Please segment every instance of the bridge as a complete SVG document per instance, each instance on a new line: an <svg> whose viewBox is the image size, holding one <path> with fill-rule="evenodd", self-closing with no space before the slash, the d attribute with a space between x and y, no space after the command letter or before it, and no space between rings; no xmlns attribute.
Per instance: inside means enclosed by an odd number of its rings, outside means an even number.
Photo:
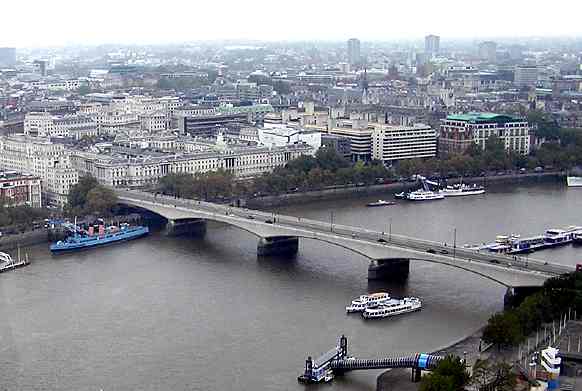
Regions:
<svg viewBox="0 0 582 391"><path fill-rule="evenodd" d="M348 371L357 370L383 369L398 368L412 368L412 381L416 382L420 380L422 370L433 370L444 357L429 354L421 353L405 356L389 357L377 359L357 359L348 355L348 345L346 336L342 335L339 339L338 345L315 360L309 356L306 360L304 373L298 377L298 381L305 383L318 383L331 381L335 375L342 374Z"/></svg>
<svg viewBox="0 0 582 391"><path fill-rule="evenodd" d="M521 288L540 287L548 278L573 271L574 268L537 259L516 257L482 251L447 246L442 243L361 228L302 218L216 204L202 201L178 198L133 190L125 190L115 189L120 203L152 212L167 219L169 231L179 233L193 231L205 232L205 221L213 221L231 225L259 237L258 250L259 255L293 254L298 251L299 238L315 240L341 247L369 259L368 275L370 279L408 275L409 259L440 264L464 270L504 285L510 294Z"/></svg>

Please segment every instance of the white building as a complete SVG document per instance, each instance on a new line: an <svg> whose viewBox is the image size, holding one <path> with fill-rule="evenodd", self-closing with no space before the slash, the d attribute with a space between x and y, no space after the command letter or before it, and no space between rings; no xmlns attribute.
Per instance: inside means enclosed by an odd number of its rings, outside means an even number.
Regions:
<svg viewBox="0 0 582 391"><path fill-rule="evenodd" d="M71 168L69 160L69 153L62 144L52 143L46 139L37 137L29 137L21 134L8 136L0 138L0 169L11 170L34 175L39 177L41 181L43 203L50 206L62 207L66 204L70 187L78 182L77 172Z"/></svg>
<svg viewBox="0 0 582 391"><path fill-rule="evenodd" d="M518 87L536 87L538 80L538 70L536 66L517 66L515 70L514 80L514 84Z"/></svg>
<svg viewBox="0 0 582 391"><path fill-rule="evenodd" d="M321 146L321 132L313 130L307 130L280 125L270 124L262 128L258 128L257 132L259 143L269 147L291 145L301 143L305 143L311 146L315 153Z"/></svg>
<svg viewBox="0 0 582 391"><path fill-rule="evenodd" d="M167 116L163 112L160 111L156 112L144 114L139 115L140 125L140 129L147 132L152 133L157 133L161 132L167 128Z"/></svg>
<svg viewBox="0 0 582 391"><path fill-rule="evenodd" d="M268 148L262 147L226 148L222 150L181 153L135 157L129 157L119 154L108 155L76 151L71 154L71 163L80 173L93 175L102 184L119 187L138 187L155 183L161 178L170 173L184 173L193 174L214 171L221 169L232 172L236 177L254 177L273 170L300 156L313 153L312 148L305 144Z"/></svg>
<svg viewBox="0 0 582 391"><path fill-rule="evenodd" d="M97 135L97 123L89 116L81 114L76 114L61 116L56 116L46 112L34 112L26 114L24 122L24 135L43 137L71 137L79 139L85 136L93 136Z"/></svg>
<svg viewBox="0 0 582 391"><path fill-rule="evenodd" d="M391 126L379 124L373 124L372 139L372 159L390 162L406 159L435 157L437 149L437 132L428 125L418 124L411 126Z"/></svg>

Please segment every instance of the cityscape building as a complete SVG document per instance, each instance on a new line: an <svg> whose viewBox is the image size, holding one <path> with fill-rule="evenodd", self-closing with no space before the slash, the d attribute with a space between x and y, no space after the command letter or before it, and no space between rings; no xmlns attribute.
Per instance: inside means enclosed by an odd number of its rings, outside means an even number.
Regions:
<svg viewBox="0 0 582 391"><path fill-rule="evenodd" d="M352 38L347 41L347 56L349 65L353 68L358 66L361 62L360 39Z"/></svg>
<svg viewBox="0 0 582 391"><path fill-rule="evenodd" d="M431 58L436 56L439 55L440 47L440 36L434 35L427 35L425 38L425 53Z"/></svg>

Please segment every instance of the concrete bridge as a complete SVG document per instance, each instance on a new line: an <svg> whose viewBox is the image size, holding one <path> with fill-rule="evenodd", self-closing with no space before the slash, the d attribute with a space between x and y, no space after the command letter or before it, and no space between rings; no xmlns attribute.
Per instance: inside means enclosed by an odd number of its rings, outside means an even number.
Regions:
<svg viewBox="0 0 582 391"><path fill-rule="evenodd" d="M548 278L572 271L575 268L530 258L522 258L460 248L447 247L441 243L382 232L296 217L239 208L193 200L170 197L132 190L116 190L120 203L150 211L167 219L169 230L177 234L193 232L204 233L206 221L213 221L231 225L259 237L258 250L259 255L295 254L298 250L299 238L316 240L344 248L369 259L368 275L370 279L390 277L407 277L409 268L409 259L440 264L464 270L508 287L508 294L516 293L518 289L541 286Z"/></svg>

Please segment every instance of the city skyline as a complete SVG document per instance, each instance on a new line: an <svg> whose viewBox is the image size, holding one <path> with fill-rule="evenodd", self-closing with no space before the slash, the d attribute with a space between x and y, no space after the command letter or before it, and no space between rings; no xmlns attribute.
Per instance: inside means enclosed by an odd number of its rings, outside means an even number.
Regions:
<svg viewBox="0 0 582 391"><path fill-rule="evenodd" d="M324 4L300 0L282 10L262 0L252 0L242 3L226 2L224 7L219 8L207 3L193 5L185 3L176 5L170 9L148 8L141 7L134 1L120 3L107 0L100 2L98 8L82 9L69 0L57 0L50 3L36 4L34 14L23 3L14 2L4 5L4 15L11 15L0 25L0 46L35 47L52 45L117 43L158 44L177 42L226 40L293 41L342 41L355 36L360 40L381 41L420 39L429 34L439 35L444 39L548 36L553 37L570 37L582 35L582 28L577 22L576 17L582 9L582 5L559 2L552 7L527 7L517 4L493 0L481 12L496 12L494 25L489 18L478 17L458 0L452 0L445 3L409 4L395 4L357 3L363 11L361 18L350 18L348 10L355 7L352 2L341 1L332 8ZM18 15L27 15L24 24L35 28L22 29L23 21ZM338 28L337 20L350 21ZM248 23L250 19L258 19L261 23Z"/></svg>

